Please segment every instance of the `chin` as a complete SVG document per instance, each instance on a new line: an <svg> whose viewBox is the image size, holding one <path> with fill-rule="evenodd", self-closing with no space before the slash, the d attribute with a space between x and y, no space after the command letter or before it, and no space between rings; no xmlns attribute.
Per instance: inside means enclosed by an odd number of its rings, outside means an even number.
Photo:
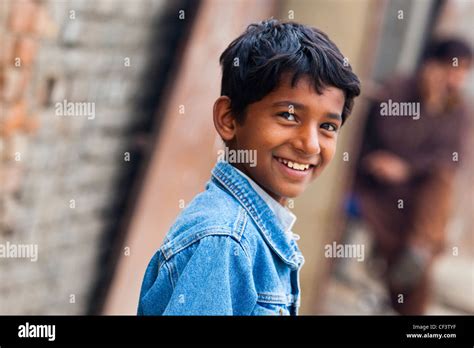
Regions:
<svg viewBox="0 0 474 348"><path fill-rule="evenodd" d="M302 187L286 187L280 190L279 189L278 195L279 197L288 198L295 198L299 196L305 191L306 187L306 186Z"/></svg>

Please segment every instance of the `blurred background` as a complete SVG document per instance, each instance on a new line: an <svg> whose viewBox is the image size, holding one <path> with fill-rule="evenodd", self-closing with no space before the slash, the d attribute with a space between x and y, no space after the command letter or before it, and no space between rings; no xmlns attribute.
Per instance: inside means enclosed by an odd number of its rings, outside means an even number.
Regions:
<svg viewBox="0 0 474 348"><path fill-rule="evenodd" d="M367 111L378 84L396 74L413 74L420 63L420 55L432 37L458 36L474 47L474 0L252 0L0 0L0 244L5 249L0 261L0 314L135 314L141 282L147 264L179 212L199 192L203 190L221 145L212 123L212 106L220 91L219 54L251 23L272 17L312 25L326 32L342 51L362 81L362 94L339 138L338 151L327 171L300 197L291 202L291 208L298 218L294 231L302 237L298 242L306 260L301 276L302 296L301 314L394 314L382 279L371 271L373 238L369 227L349 203ZM474 314L474 185L473 127L470 121L465 139L471 139L454 179L454 207L446 227L446 245L433 266L427 314ZM365 246L364 262L351 258L336 259L325 256L325 246L334 242ZM4 253L10 246L37 245L38 261ZM89 113L57 111L64 102L87 103ZM464 91L467 100L474 100L474 77L471 68Z"/></svg>

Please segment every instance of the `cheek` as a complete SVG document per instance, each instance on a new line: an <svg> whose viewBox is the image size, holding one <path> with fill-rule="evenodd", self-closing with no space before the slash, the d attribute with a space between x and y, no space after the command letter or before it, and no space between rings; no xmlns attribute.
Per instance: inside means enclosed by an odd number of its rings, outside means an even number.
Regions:
<svg viewBox="0 0 474 348"><path fill-rule="evenodd" d="M252 150L259 149L261 140L259 139L258 134L252 127L245 127L240 129L238 133L236 134L236 138L238 141L238 145L237 145L239 149L247 149Z"/></svg>
<svg viewBox="0 0 474 348"><path fill-rule="evenodd" d="M262 153L268 160L272 159L270 155L283 146L287 145L292 138L288 133L288 131L283 130L278 127L268 125L267 127L263 127L258 130L254 135L255 139L255 143L258 147L258 148ZM263 155L262 158L263 161Z"/></svg>
<svg viewBox="0 0 474 348"><path fill-rule="evenodd" d="M332 160L335 154L336 150L337 140L337 136L333 137L335 138L328 139L320 144L321 148L321 156L324 163L326 165Z"/></svg>
<svg viewBox="0 0 474 348"><path fill-rule="evenodd" d="M462 86L464 78L464 75L461 73L455 72L451 72L448 76L448 80L450 85L454 87L458 87Z"/></svg>
<svg viewBox="0 0 474 348"><path fill-rule="evenodd" d="M246 145L246 147L251 147L254 149L258 149L263 150L273 146L276 140L279 136L278 129L272 123L268 121L266 117L262 115L260 119L254 119L257 120L247 127L241 129L240 135L239 137L242 141L242 145Z"/></svg>

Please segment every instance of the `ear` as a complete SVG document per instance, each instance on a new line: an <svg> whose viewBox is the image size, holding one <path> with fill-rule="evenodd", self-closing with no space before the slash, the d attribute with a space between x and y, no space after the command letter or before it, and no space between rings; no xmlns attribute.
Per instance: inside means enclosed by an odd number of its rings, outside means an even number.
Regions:
<svg viewBox="0 0 474 348"><path fill-rule="evenodd" d="M231 102L230 98L226 96L221 96L215 101L213 109L213 117L214 125L217 131L221 137L225 142L230 141L234 138L236 129L236 120L232 114L230 106Z"/></svg>

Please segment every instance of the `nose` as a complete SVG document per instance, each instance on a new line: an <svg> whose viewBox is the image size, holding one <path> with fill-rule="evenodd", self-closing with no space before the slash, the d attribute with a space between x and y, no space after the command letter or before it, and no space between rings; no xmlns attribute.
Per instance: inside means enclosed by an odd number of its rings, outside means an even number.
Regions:
<svg viewBox="0 0 474 348"><path fill-rule="evenodd" d="M309 125L299 127L299 131L293 142L293 147L300 152L305 155L312 155L319 154L321 151L318 134L317 127Z"/></svg>

